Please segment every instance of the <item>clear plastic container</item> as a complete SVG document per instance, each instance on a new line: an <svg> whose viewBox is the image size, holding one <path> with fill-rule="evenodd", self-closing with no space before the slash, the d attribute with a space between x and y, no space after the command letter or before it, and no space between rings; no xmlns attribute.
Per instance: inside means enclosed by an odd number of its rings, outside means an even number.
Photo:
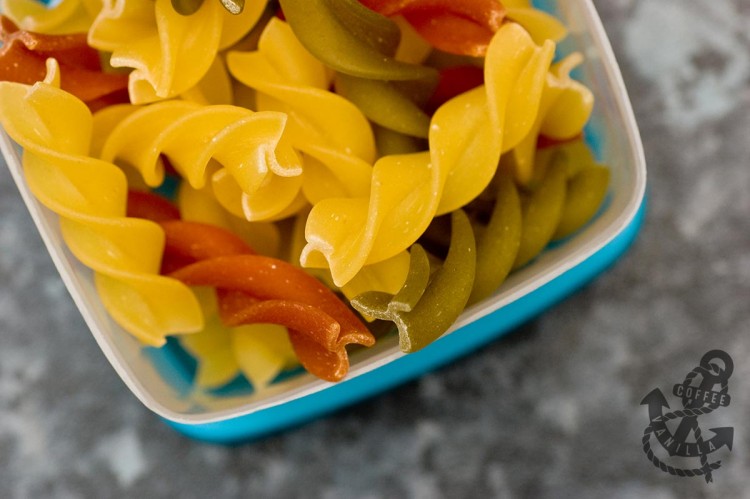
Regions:
<svg viewBox="0 0 750 499"><path fill-rule="evenodd" d="M21 168L21 151L4 132L0 132L0 147L19 190L61 276L102 351L123 381L146 406L182 432L197 438L226 442L255 437L293 425L382 391L434 369L488 342L544 310L596 276L621 255L637 233L642 218L646 177L645 162L636 124L617 64L595 9L590 0L542 1L543 7L562 18L570 30L570 35L560 47L560 52L581 51L586 60L577 75L594 91L596 103L591 123L587 128L587 139L596 150L599 160L611 168L611 189L605 206L594 221L562 244L549 248L529 265L512 274L493 296L467 309L452 328L439 340L415 354L405 355L399 351L396 337L387 337L372 348L353 353L349 376L338 384L327 383L305 373L288 377L261 394L238 391L213 396L196 394L190 389L189 368L183 356L173 348L153 349L144 347L112 321L103 307L94 286L92 272L75 259L63 243L56 215L37 202L26 185Z"/></svg>

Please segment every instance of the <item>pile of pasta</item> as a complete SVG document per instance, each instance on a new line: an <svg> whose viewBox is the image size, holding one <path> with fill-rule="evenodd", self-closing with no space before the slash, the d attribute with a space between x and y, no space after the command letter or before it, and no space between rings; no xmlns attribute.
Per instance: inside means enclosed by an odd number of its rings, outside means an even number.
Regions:
<svg viewBox="0 0 750 499"><path fill-rule="evenodd" d="M609 170L596 162L582 135L595 101L590 90L570 76L583 59L577 52L555 60L556 43L567 35L564 25L526 0L245 0L62 0L51 7L33 0L3 0L0 27L0 124L24 150L23 168L30 189L42 204L59 215L62 234L71 252L94 273L97 290L113 320L146 345L159 347L172 335L197 361L196 385L208 389L221 387L242 374L260 391L297 364L327 382L343 380L349 369L349 349L372 346L383 320L396 326L402 351L416 352L445 333L467 306L493 295L511 271L528 263L550 243L575 233L595 215L608 192Z"/></svg>

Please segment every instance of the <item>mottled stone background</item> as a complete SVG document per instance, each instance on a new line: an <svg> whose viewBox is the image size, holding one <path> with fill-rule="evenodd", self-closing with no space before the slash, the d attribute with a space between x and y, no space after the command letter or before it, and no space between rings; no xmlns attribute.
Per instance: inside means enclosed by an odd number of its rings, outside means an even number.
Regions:
<svg viewBox="0 0 750 499"><path fill-rule="evenodd" d="M649 167L650 209L643 235L623 261L594 284L514 334L453 365L389 393L293 431L246 446L230 448L195 443L171 431L132 396L102 356L56 274L5 167L0 172L0 498L209 497L419 497L560 497L593 498L750 497L750 364L750 71L750 2L743 0L598 0L598 6L623 71L641 129ZM735 426L734 450L720 452L723 463L712 484L663 474L645 459L639 442L647 417L640 398L657 385L666 390L692 369L705 351L715 348L727 350L736 362L731 382L732 406L712 414L714 426Z"/></svg>

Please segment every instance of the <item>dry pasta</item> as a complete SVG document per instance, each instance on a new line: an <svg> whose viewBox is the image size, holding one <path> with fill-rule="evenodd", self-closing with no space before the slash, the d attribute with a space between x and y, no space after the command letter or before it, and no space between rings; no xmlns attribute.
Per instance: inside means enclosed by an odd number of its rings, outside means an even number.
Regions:
<svg viewBox="0 0 750 499"><path fill-rule="evenodd" d="M163 345L166 335L202 330L179 341L199 361L195 384L201 389L218 388L242 373L260 391L296 359L310 372L327 381L342 380L349 368L348 344L372 345L376 339L360 320L385 319L397 324L402 351L416 351L446 332L465 307L492 294L512 269L528 264L552 240L568 237L594 216L606 196L609 175L580 139L593 107L593 94L570 75L583 59L575 52L552 64L556 43L567 34L564 25L526 0L472 0L458 4L446 0L282 1L283 16L264 0L249 1L242 14L233 17L215 0L206 0L178 13L170 0L64 0L51 9L2 0L9 15L25 27L49 33L86 28L88 45L111 54L110 65L131 72L115 76L97 66L98 78L127 80L130 103L116 105L92 96L97 112L93 118L82 102L57 87L74 73L61 57L59 67L52 61L46 81L31 85L0 83L0 123L25 150L24 167L30 188L43 204L60 215L63 236L73 254L94 270L102 302L119 325L148 345ZM174 205L147 192L164 184L167 175L180 178ZM358 318L334 293L342 293L361 314ZM189 289L187 285L216 287L215 293ZM80 87L89 91L93 77L85 74ZM48 55L42 51L34 56L38 67Z"/></svg>
<svg viewBox="0 0 750 499"><path fill-rule="evenodd" d="M530 0L503 0L502 2L506 10L506 14L507 18L518 23L527 30L537 44L541 44L548 39L558 43L562 39L567 35L567 30L563 24L553 16L541 10L534 8Z"/></svg>
<svg viewBox="0 0 750 499"><path fill-rule="evenodd" d="M253 52L230 52L227 59L230 72L241 82L258 91L257 100L258 109L284 112L290 116L288 127L291 144L304 154L305 168L303 190L308 200L313 203L324 197L365 195L369 189L372 162L375 157L374 138L369 124L359 109L347 100L327 90L330 85L330 76L325 67L311 56L297 40L287 24L272 18L261 35L258 50Z"/></svg>
<svg viewBox="0 0 750 499"><path fill-rule="evenodd" d="M529 132L513 151L517 181L521 184L525 185L531 182L538 139L540 134L555 140L569 140L581 134L585 125L588 121L593 108L594 100L593 95L589 89L570 77L570 72L583 61L582 55L576 52L569 55L560 61L552 65L546 79L537 119Z"/></svg>
<svg viewBox="0 0 750 499"><path fill-rule="evenodd" d="M45 34L62 34L86 32L101 8L101 2L97 0L60 0L53 7L37 1L21 0L3 0L0 4L0 11L11 18L22 29Z"/></svg>
<svg viewBox="0 0 750 499"><path fill-rule="evenodd" d="M127 187L123 173L115 165L88 157L92 121L90 112L81 101L59 89L59 75L56 63L52 61L47 79L32 86L0 81L0 122L12 138L24 148L24 171L29 187L42 204L60 215L63 237L71 251L82 263L95 271L96 285L105 307L118 324L147 344L157 346L164 344L166 335L201 330L203 323L199 305L190 289L174 279L158 275L164 236L159 226L152 222L125 217Z"/></svg>
<svg viewBox="0 0 750 499"><path fill-rule="evenodd" d="M130 74L129 89L131 102L138 104L173 97L187 91L199 83L212 65L219 50L233 44L251 29L260 17L265 7L265 2L260 0L251 1L240 16L232 16L217 1L205 1L197 12L189 16L183 16L175 11L170 0L143 1L139 2L123 0L104 0L104 5L89 31L89 43L95 48L113 53L109 62L115 67L134 68Z"/></svg>
<svg viewBox="0 0 750 499"><path fill-rule="evenodd" d="M116 114L122 119L111 131L104 141L101 152L102 160L126 163L138 170L148 185L154 187L160 185L165 177L162 156L196 189L202 188L210 175L218 200L231 212L242 215L249 220L263 220L281 217L298 208L302 169L299 158L292 148L284 144L282 139L287 121L286 115L276 112L257 113L235 106L202 106L189 102L176 100L157 103L145 107L109 108L102 113ZM212 160L219 164L211 171Z"/></svg>
<svg viewBox="0 0 750 499"><path fill-rule="evenodd" d="M325 199L315 204L309 216L306 229L307 244L301 256L303 265L314 267L329 267L335 283L341 287L352 279L363 266L385 260L408 248L424 231L434 215L451 211L469 202L487 186L494 174L502 151L512 149L528 132L536 117L545 76L554 50L554 43L548 42L541 48L536 47L526 32L516 24L507 24L498 31L489 47L485 70L485 85L455 98L438 109L432 119L429 138L430 151L409 155L383 157L375 164L369 197Z"/></svg>

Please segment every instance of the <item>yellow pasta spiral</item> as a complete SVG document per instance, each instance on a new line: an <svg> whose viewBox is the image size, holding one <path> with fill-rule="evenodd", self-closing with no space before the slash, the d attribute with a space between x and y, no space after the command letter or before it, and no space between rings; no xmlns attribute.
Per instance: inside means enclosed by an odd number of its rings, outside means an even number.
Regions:
<svg viewBox="0 0 750 499"><path fill-rule="evenodd" d="M542 10L533 7L531 0L503 0L502 3L506 10L506 17L511 20L518 23L526 29L537 44L541 44L546 40L551 40L557 43L567 35L567 29L556 17Z"/></svg>
<svg viewBox="0 0 750 499"><path fill-rule="evenodd" d="M252 28L261 16L266 4L263 0L248 1L243 12L237 16L230 15L218 1L204 1L201 7L194 14L186 16L175 12L170 0L141 1L117 0L104 0L104 5L88 33L89 44L100 50L111 52L111 66L133 68L129 78L129 90L131 102L139 104L175 97L187 91L199 83L213 63L218 51L233 44Z"/></svg>
<svg viewBox="0 0 750 499"><path fill-rule="evenodd" d="M9 17L20 29L47 34L66 34L83 32L87 31L101 7L101 2L97 0L60 0L53 7L38 1L22 0L1 0L0 5L0 11Z"/></svg>
<svg viewBox="0 0 750 499"><path fill-rule="evenodd" d="M310 203L332 196L365 196L369 190L372 171L371 165L375 158L375 148L372 130L366 118L354 104L328 90L331 80L329 71L302 46L287 23L273 17L260 36L258 51L249 52L230 52L227 56L227 64L232 75L244 84L257 91L257 106L260 111L269 110L283 112L289 115L288 130L291 144L304 154L304 192Z"/></svg>
<svg viewBox="0 0 750 499"><path fill-rule="evenodd" d="M122 119L111 131L105 140L101 152L102 160L127 164L139 171L148 185L153 187L161 184L164 177L163 156L196 189L202 188L210 175L217 199L232 212L251 220L266 220L285 215L289 209L299 208L297 202L301 185L302 166L296 153L283 139L287 118L286 114L275 112L254 112L244 108L228 105L203 106L187 101L164 101L141 107L125 105L107 108L96 119L107 123L114 114Z"/></svg>
<svg viewBox="0 0 750 499"><path fill-rule="evenodd" d="M164 242L164 233L158 225L150 221L126 217L127 182L121 170L113 164L89 157L92 123L92 117L84 103L59 88L59 75L56 63L50 59L47 79L32 86L0 81L0 122L11 137L24 148L23 167L28 186L41 203L60 216L62 235L70 250L82 263L94 270L96 286L105 308L124 329L146 344L160 347L168 334L199 331L204 325L199 304L190 289L179 281L158 275Z"/></svg>
<svg viewBox="0 0 750 499"><path fill-rule="evenodd" d="M206 322L205 329L197 334L184 335L179 338L181 344L197 361L196 373L194 383L199 390L213 389L228 384L241 373L252 385L255 392L266 389L276 376L285 369L291 368L299 364L289 339L287 329L283 326L272 324L254 324L232 327L224 326L218 315L218 305L214 290L210 288L197 288L196 294L201 303Z"/></svg>
<svg viewBox="0 0 750 499"><path fill-rule="evenodd" d="M302 264L309 267L329 267L335 283L341 287L351 280L364 265L376 263L393 257L413 244L424 231L434 216L457 209L475 198L488 184L496 171L501 153L515 147L530 131L536 119L545 79L554 51L554 42L547 41L540 47L535 44L527 32L516 23L508 23L498 30L489 47L485 63L485 85L460 95L440 107L433 116L429 134L430 152L382 157L374 166L369 196L325 199L315 204L308 218L306 229L307 244L301 255Z"/></svg>
<svg viewBox="0 0 750 499"><path fill-rule="evenodd" d="M593 94L586 86L571 78L570 72L584 60L582 54L574 52L553 65L547 75L536 121L527 135L513 150L516 179L521 185L528 185L533 176L538 136L542 134L549 138L560 140L569 140L581 134L593 110L594 100Z"/></svg>

